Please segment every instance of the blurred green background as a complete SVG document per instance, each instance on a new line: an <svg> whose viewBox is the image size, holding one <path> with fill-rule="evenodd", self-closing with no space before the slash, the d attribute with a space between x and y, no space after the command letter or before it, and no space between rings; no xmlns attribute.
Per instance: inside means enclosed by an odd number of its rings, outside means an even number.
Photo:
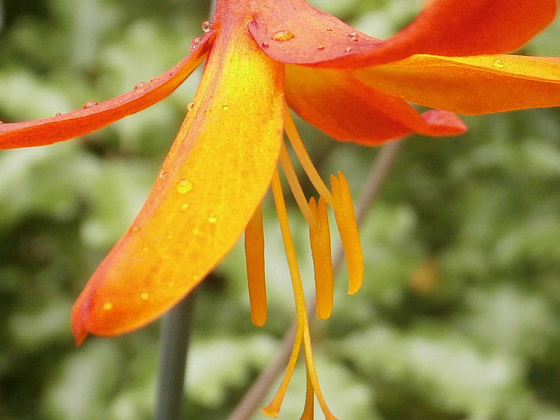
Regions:
<svg viewBox="0 0 560 420"><path fill-rule="evenodd" d="M560 109L545 109L466 118L470 131L464 136L440 139L409 137L383 192L361 230L367 269L364 287L356 296L346 296L344 274L338 281L333 318L319 323L313 337L320 380L332 411L344 420L491 420L560 419ZM78 140L46 147L0 152L0 420L131 420L152 418L160 323L115 339L91 338L76 349L70 330L70 307L94 269L126 228L142 204L194 94L198 75L194 76L172 96L152 108ZM132 89L134 84L164 72L188 53L191 39L202 34L201 22L208 18L209 2L187 0L0 0L0 121L17 121L44 117L81 107L86 101L107 99ZM251 325L242 248L238 247L199 290L188 370L188 410L192 419L224 419L274 353L293 316L293 299L277 223L270 197L264 202L270 319L263 329ZM317 0L313 3L377 37L387 37L411 20L422 6L421 0ZM378 151L335 142L303 123L301 132L324 177L343 169L357 198ZM301 365L293 379L279 419L299 419L304 399L305 376ZM560 56L560 24L556 23L522 50L522 54ZM296 207L290 202L295 240L302 251L308 248L307 231ZM312 273L307 252L302 252L302 273L311 291Z"/></svg>

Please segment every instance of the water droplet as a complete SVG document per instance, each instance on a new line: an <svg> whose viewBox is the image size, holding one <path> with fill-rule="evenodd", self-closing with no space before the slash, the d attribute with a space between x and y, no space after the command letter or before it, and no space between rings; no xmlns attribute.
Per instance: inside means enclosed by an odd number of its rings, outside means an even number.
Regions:
<svg viewBox="0 0 560 420"><path fill-rule="evenodd" d="M130 233L138 233L140 229L138 228L140 227L134 226L130 228Z"/></svg>
<svg viewBox="0 0 560 420"><path fill-rule="evenodd" d="M58 112L54 115L56 116L60 116L63 114L60 112Z"/></svg>
<svg viewBox="0 0 560 420"><path fill-rule="evenodd" d="M217 222L217 217L215 215L211 214L210 216L209 214L208 221L209 223L214 224Z"/></svg>
<svg viewBox="0 0 560 420"><path fill-rule="evenodd" d="M195 282L200 280L201 278L201 276L199 275L193 275L192 278L194 282L195 280Z"/></svg>
<svg viewBox="0 0 560 420"><path fill-rule="evenodd" d="M224 102L222 105L222 110L226 111L229 110L229 106L228 103Z"/></svg>
<svg viewBox="0 0 560 420"><path fill-rule="evenodd" d="M287 30L281 30L276 32L270 37L275 41L277 41L281 42L290 40L294 38L294 34L291 31Z"/></svg>
<svg viewBox="0 0 560 420"><path fill-rule="evenodd" d="M183 179L176 183L176 189L179 194L185 194L192 190L193 186L191 182L186 179Z"/></svg>
<svg viewBox="0 0 560 420"><path fill-rule="evenodd" d="M140 89L144 87L149 83L142 81L137 83L134 86L134 88L135 90Z"/></svg>
<svg viewBox="0 0 560 420"><path fill-rule="evenodd" d="M352 51L352 48L350 47L346 47L345 52L348 53Z"/></svg>
<svg viewBox="0 0 560 420"><path fill-rule="evenodd" d="M189 204L185 203L181 205L180 210L180 211L184 211L188 210L189 206Z"/></svg>
<svg viewBox="0 0 560 420"><path fill-rule="evenodd" d="M200 229L198 228L193 228L192 230L192 234L195 236L200 235Z"/></svg>
<svg viewBox="0 0 560 420"><path fill-rule="evenodd" d="M162 178L166 175L166 171L165 170L161 170L158 175L158 178Z"/></svg>
<svg viewBox="0 0 560 420"><path fill-rule="evenodd" d="M149 296L150 295L146 292L144 292L140 294L140 298L143 300L148 300Z"/></svg>
<svg viewBox="0 0 560 420"><path fill-rule="evenodd" d="M204 113L206 114L204 115L210 115L211 113L211 109L206 109Z"/></svg>
<svg viewBox="0 0 560 420"><path fill-rule="evenodd" d="M501 69L505 67L505 63L501 59L497 58L499 59L494 59L492 62L492 67L499 69Z"/></svg>
<svg viewBox="0 0 560 420"><path fill-rule="evenodd" d="M198 47L202 40L202 37L196 37L198 38L194 38L192 42L190 47L190 51L193 51Z"/></svg>
<svg viewBox="0 0 560 420"><path fill-rule="evenodd" d="M325 46L321 44L321 45L318 46L317 49L323 51L321 50L325 50Z"/></svg>
<svg viewBox="0 0 560 420"><path fill-rule="evenodd" d="M269 47L269 43L267 42L262 42L261 45L261 47L266 49L267 48Z"/></svg>
<svg viewBox="0 0 560 420"><path fill-rule="evenodd" d="M353 42L357 42L358 40L358 32L352 32L347 35L351 38L350 41Z"/></svg>
<svg viewBox="0 0 560 420"><path fill-rule="evenodd" d="M186 107L187 109L187 111L191 111L193 110L195 106L194 102L189 102L191 103L188 103Z"/></svg>
<svg viewBox="0 0 560 420"><path fill-rule="evenodd" d="M210 21L204 21L201 26L203 31L205 32L209 32L211 28L212 24Z"/></svg>
<svg viewBox="0 0 560 420"><path fill-rule="evenodd" d="M103 310L107 311L111 311L113 308L113 304L110 302L105 302L103 305Z"/></svg>
<svg viewBox="0 0 560 420"><path fill-rule="evenodd" d="M98 105L98 102L94 101L89 101L84 104L83 109L85 109Z"/></svg>
<svg viewBox="0 0 560 420"><path fill-rule="evenodd" d="M327 33L328 32L332 32L334 30L331 28L326 28Z"/></svg>

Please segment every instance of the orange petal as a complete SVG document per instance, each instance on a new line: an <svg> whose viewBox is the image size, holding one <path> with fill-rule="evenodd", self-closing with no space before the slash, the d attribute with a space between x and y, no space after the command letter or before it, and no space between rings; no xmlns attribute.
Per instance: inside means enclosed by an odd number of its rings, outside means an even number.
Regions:
<svg viewBox="0 0 560 420"><path fill-rule="evenodd" d="M433 0L410 25L386 41L381 41L359 32L330 15L315 9L302 0L284 0L280 2L263 2L249 28L254 38L267 54L276 60L286 63L318 66L328 68L360 67L391 62L416 54L432 54L458 56L501 53L519 48L550 23L554 18L556 11L556 0L516 0L514 5L510 0ZM290 32L290 36L277 36Z"/></svg>
<svg viewBox="0 0 560 420"><path fill-rule="evenodd" d="M430 111L424 115L420 115L405 101L373 88L354 78L347 72L339 70L316 69L292 65L286 65L286 98L288 103L299 115L331 136L339 140L373 145L415 132L427 135L438 136L460 134L467 129L455 115L441 111Z"/></svg>
<svg viewBox="0 0 560 420"><path fill-rule="evenodd" d="M250 22L249 29L256 42L272 58L283 63L310 64L329 62L359 52L365 53L370 51L383 41L360 32L331 15L316 9L303 0L283 0L272 2L263 2L259 7L254 20Z"/></svg>
<svg viewBox="0 0 560 420"><path fill-rule="evenodd" d="M260 51L248 35L245 21L231 30L218 34L194 102L194 109L189 113L165 162L161 172L144 206L128 231L119 241L94 274L73 308L72 326L78 344L89 333L100 335L115 335L133 330L155 319L175 304L201 281L231 249L246 226L267 189L276 163L282 138L283 102L283 73L281 65L273 61Z"/></svg>
<svg viewBox="0 0 560 420"><path fill-rule="evenodd" d="M211 46L215 32L207 33L195 50L187 57L170 70L144 84L138 84L135 89L125 94L101 103L89 102L81 109L48 118L32 121L0 124L0 149L39 146L46 145L80 136L100 128L129 115L136 113L160 101L174 91L196 68L205 58Z"/></svg>
<svg viewBox="0 0 560 420"><path fill-rule="evenodd" d="M353 73L361 80L391 94L422 105L463 114L479 114L529 108L541 107L560 106L560 58L549 58L505 55L478 56L465 58L417 55L396 63L357 70Z"/></svg>

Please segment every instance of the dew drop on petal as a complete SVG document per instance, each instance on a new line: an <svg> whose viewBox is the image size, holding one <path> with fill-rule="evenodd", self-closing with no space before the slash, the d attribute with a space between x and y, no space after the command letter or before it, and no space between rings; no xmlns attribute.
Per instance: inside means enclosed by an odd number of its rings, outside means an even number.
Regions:
<svg viewBox="0 0 560 420"><path fill-rule="evenodd" d="M222 110L226 111L229 110L229 106L228 103L224 102L222 105Z"/></svg>
<svg viewBox="0 0 560 420"><path fill-rule="evenodd" d="M501 69L505 67L505 63L501 59L497 58L499 59L494 59L492 62L492 67L499 69Z"/></svg>
<svg viewBox="0 0 560 420"><path fill-rule="evenodd" d="M186 107L187 109L187 111L191 111L193 110L195 106L194 102L189 102L191 103L188 103Z"/></svg>
<svg viewBox="0 0 560 420"><path fill-rule="evenodd" d="M198 228L193 228L192 230L192 234L195 236L200 235L200 229Z"/></svg>
<svg viewBox="0 0 560 420"><path fill-rule="evenodd" d="M149 294L145 292L144 292L140 294L140 298L143 300L148 300L149 296Z"/></svg>
<svg viewBox="0 0 560 420"><path fill-rule="evenodd" d="M321 44L321 45L318 46L317 49L323 51L321 50L325 50L325 46Z"/></svg>
<svg viewBox="0 0 560 420"><path fill-rule="evenodd" d="M346 47L345 52L348 53L352 51L352 48L350 47Z"/></svg>
<svg viewBox="0 0 560 420"><path fill-rule="evenodd" d="M188 210L189 206L189 204L185 203L181 205L180 210L180 211L184 211L183 212L187 210Z"/></svg>
<svg viewBox="0 0 560 420"><path fill-rule="evenodd" d="M215 215L211 214L208 218L208 222L211 224L215 224L217 221L217 217Z"/></svg>
<svg viewBox="0 0 560 420"><path fill-rule="evenodd" d="M267 42L262 42L261 45L261 47L266 49L267 48L269 47L269 43Z"/></svg>
<svg viewBox="0 0 560 420"><path fill-rule="evenodd" d="M204 111L205 115L210 115L211 113L211 109L207 109Z"/></svg>
<svg viewBox="0 0 560 420"><path fill-rule="evenodd" d="M275 41L277 41L281 42L290 40L294 38L294 34L291 31L287 30L281 30L276 32L270 37Z"/></svg>
<svg viewBox="0 0 560 420"><path fill-rule="evenodd" d="M85 109L98 105L98 102L94 101L89 101L84 104L83 109Z"/></svg>
<svg viewBox="0 0 560 420"><path fill-rule="evenodd" d="M203 31L205 32L209 32L211 28L212 24L210 21L204 21L201 26Z"/></svg>
<svg viewBox="0 0 560 420"><path fill-rule="evenodd" d="M135 226L134 226L130 228L130 233L138 233L140 229L139 227Z"/></svg>
<svg viewBox="0 0 560 420"><path fill-rule="evenodd" d="M193 51L198 47L202 40L202 37L196 37L198 38L194 38L192 42L190 47L190 51Z"/></svg>
<svg viewBox="0 0 560 420"><path fill-rule="evenodd" d="M158 178L162 178L166 175L166 171L165 170L161 170L158 175Z"/></svg>
<svg viewBox="0 0 560 420"><path fill-rule="evenodd" d="M137 83L134 86L134 88L135 90L140 89L144 87L149 83L142 81Z"/></svg>
<svg viewBox="0 0 560 420"><path fill-rule="evenodd" d="M356 31L349 33L348 36L350 37L350 41L353 42L357 42L358 40L358 32L354 32Z"/></svg>
<svg viewBox="0 0 560 420"><path fill-rule="evenodd" d="M111 311L113 308L113 304L110 302L105 302L103 305L103 310L107 311Z"/></svg>
<svg viewBox="0 0 560 420"><path fill-rule="evenodd" d="M185 194L192 190L193 186L191 182L186 179L181 179L181 180L177 182L176 187L177 192L180 194Z"/></svg>
<svg viewBox="0 0 560 420"><path fill-rule="evenodd" d="M55 116L60 116L63 114L61 112L57 112L56 114L55 112Z"/></svg>

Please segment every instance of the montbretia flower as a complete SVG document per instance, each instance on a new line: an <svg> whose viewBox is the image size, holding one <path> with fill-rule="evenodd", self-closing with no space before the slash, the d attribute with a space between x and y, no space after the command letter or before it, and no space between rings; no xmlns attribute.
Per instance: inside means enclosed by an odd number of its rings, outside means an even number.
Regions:
<svg viewBox="0 0 560 420"><path fill-rule="evenodd" d="M96 271L73 307L72 326L78 344L90 333L107 336L128 332L156 319L185 296L222 260L245 230L250 301L254 324L263 325L266 319L261 201L271 184L285 244L295 296L298 327L292 357L276 397L264 411L271 416L277 413L303 344L307 369L308 391L303 418L312 418L314 395L328 419L334 418L324 401L314 367L304 297L277 168L278 161L309 226L314 264L319 318L331 315L333 280L327 206L333 207L347 259L350 294L359 290L363 275L361 247L347 183L341 174L331 178L332 190L326 187L306 154L288 108L336 139L372 146L413 132L436 137L463 133L466 127L454 113L475 114L560 105L560 59L500 54L520 47L552 21L556 12L556 0L432 0L410 25L386 41L373 38L308 5L304 0L218 0L214 18L202 26L207 34L193 42L190 55L171 70L117 98L101 103L90 102L83 109L37 121L0 124L0 147L9 148L45 145L85 134L162 100L185 80L199 64L206 60L202 81L185 120L142 210ZM307 200L300 187L283 140L284 131L320 198ZM434 108L420 115L410 103Z"/></svg>

